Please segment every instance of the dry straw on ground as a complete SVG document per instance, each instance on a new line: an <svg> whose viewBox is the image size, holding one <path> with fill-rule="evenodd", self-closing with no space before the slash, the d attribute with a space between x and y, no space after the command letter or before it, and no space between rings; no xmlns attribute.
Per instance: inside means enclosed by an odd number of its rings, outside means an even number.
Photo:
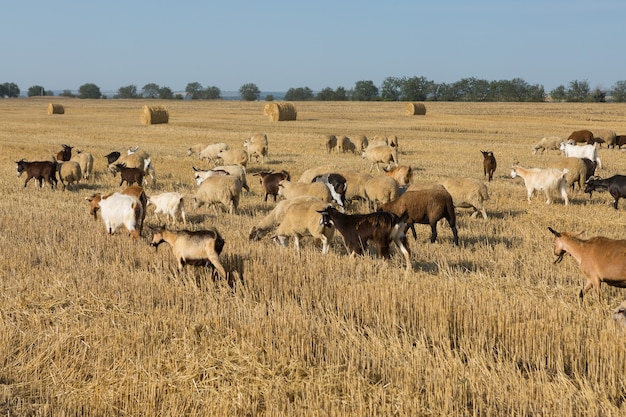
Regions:
<svg viewBox="0 0 626 417"><path fill-rule="evenodd" d="M296 120L297 116L297 112L294 103L271 103L267 109L267 111L264 107L264 112L266 112L270 120L275 122L278 121L291 121Z"/></svg>
<svg viewBox="0 0 626 417"><path fill-rule="evenodd" d="M424 103L417 102L417 103L410 102L405 104L404 109L406 115L425 115L426 113L426 107Z"/></svg>
<svg viewBox="0 0 626 417"><path fill-rule="evenodd" d="M47 113L50 114L64 114L65 110L63 105L62 104L54 103L49 103L47 109Z"/></svg>
<svg viewBox="0 0 626 417"><path fill-rule="evenodd" d="M142 108L140 117L141 121L144 125L157 124L168 123L169 119L169 112L166 107L162 106L152 106L144 105Z"/></svg>

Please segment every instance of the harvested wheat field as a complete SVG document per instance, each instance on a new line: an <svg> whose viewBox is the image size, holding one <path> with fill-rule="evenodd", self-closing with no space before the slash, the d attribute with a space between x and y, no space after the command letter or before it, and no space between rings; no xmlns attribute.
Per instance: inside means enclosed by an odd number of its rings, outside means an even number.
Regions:
<svg viewBox="0 0 626 417"><path fill-rule="evenodd" d="M0 415L65 416L337 416L396 415L425 416L622 416L626 414L626 335L611 320L611 311L626 298L626 290L603 284L601 300L592 289L581 302L578 295L586 279L571 256L554 265L553 236L546 228L619 238L626 236L626 206L615 211L607 192L571 192L568 207L559 199L547 206L542 192L527 203L523 180L510 178L510 165L545 167L563 157L555 150L532 156L531 147L544 136L568 136L573 130L608 128L626 134L626 104L577 104L429 103L425 117L407 118L403 103L297 102L297 120L272 122L263 114L264 102L198 101L86 100L56 98L66 111L62 118L46 114L47 101L36 99L0 99L0 246L3 255L0 261ZM349 257L337 232L326 256L316 242L303 239L300 252L275 245L269 235L259 241L248 241L249 231L276 205L264 197L256 172L286 169L295 182L307 168L330 164L367 172L371 163L352 153L325 152L324 137L328 135L398 135L399 164L413 166L415 184L433 183L457 175L484 180L481 150L493 151L498 162L486 207L488 222L464 209L457 209L460 246L454 246L449 225L440 221L437 241L430 244L428 225L416 225L417 239L408 234L412 271L405 272L404 258L396 250L389 261L373 256ZM90 217L87 196L125 189L106 169L105 154L138 146L151 155L157 183L144 186L149 195L173 190L185 194L188 230L216 227L226 242L221 258L232 279L212 279L211 268L188 266L180 273L169 246L151 247L151 226L161 225L150 206L140 241L130 239L124 229L109 237L101 220ZM226 142L232 149L242 149L244 140L258 132L267 134L270 152L263 166L250 160L247 169L250 192L243 191L238 212L192 205L196 186L192 168L210 168L209 162L187 155L187 148L198 143ZM33 180L24 188L25 175L16 179L16 161L45 159L61 150L63 143L94 155L94 177L80 182L77 190L38 188ZM626 153L601 147L602 177L626 172ZM168 124L143 125L137 117L143 105L167 105ZM354 202L349 212L367 212L366 203Z"/></svg>

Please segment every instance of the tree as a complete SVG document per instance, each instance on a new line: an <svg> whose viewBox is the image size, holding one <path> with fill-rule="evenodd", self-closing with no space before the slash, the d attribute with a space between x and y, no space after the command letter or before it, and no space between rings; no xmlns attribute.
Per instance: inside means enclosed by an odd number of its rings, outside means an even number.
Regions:
<svg viewBox="0 0 626 417"><path fill-rule="evenodd" d="M119 88L115 98L126 99L132 99L139 98L139 94L138 94L136 85L130 85Z"/></svg>
<svg viewBox="0 0 626 417"><path fill-rule="evenodd" d="M300 87L296 88L290 88L286 93L284 99L288 101L303 101L312 100L314 96L312 90L308 87Z"/></svg>
<svg viewBox="0 0 626 417"><path fill-rule="evenodd" d="M606 100L606 93L601 90L597 88L592 91L590 95L592 101L595 102L605 102Z"/></svg>
<svg viewBox="0 0 626 417"><path fill-rule="evenodd" d="M333 101L334 99L334 91L329 87L325 87L316 94L315 99L321 101Z"/></svg>
<svg viewBox="0 0 626 417"><path fill-rule="evenodd" d="M239 90L240 95L243 100L248 101L252 101L257 100L260 94L259 88L253 83L248 83L242 85Z"/></svg>
<svg viewBox="0 0 626 417"><path fill-rule="evenodd" d="M145 98L149 98L154 99L158 97L159 97L159 85L155 83L149 83L145 85L144 85L142 89L142 96Z"/></svg>
<svg viewBox="0 0 626 417"><path fill-rule="evenodd" d="M570 82L569 87L566 94L567 101L572 102L582 102L586 101L590 94L590 89L589 84L586 80L582 81L575 80Z"/></svg>
<svg viewBox="0 0 626 417"><path fill-rule="evenodd" d="M410 77L412 78L405 79L402 84L401 93L399 99L403 101L425 101L433 89L434 85L434 82L428 80L424 77Z"/></svg>
<svg viewBox="0 0 626 417"><path fill-rule="evenodd" d="M615 84L612 88L611 93L613 100L617 102L622 102L626 101L626 81L619 81L615 83Z"/></svg>
<svg viewBox="0 0 626 417"><path fill-rule="evenodd" d="M381 98L386 101L399 101L403 86L406 79L402 79L394 77L388 77L383 80L381 87Z"/></svg>
<svg viewBox="0 0 626 417"><path fill-rule="evenodd" d="M185 89L186 92L188 96L192 99L197 99L201 98L201 93L203 89L203 86L198 82L191 82L193 83L188 83Z"/></svg>
<svg viewBox="0 0 626 417"><path fill-rule="evenodd" d="M203 93L203 98L211 100L221 99L221 91L218 87L214 86L212 86L206 88Z"/></svg>
<svg viewBox="0 0 626 417"><path fill-rule="evenodd" d="M102 96L100 89L96 84L91 83L87 83L79 86L79 92L78 97L84 99L100 99Z"/></svg>
<svg viewBox="0 0 626 417"><path fill-rule="evenodd" d="M0 85L0 97L7 97L11 98L14 97L18 97L20 94L20 90L18 86L14 83L5 82L5 83Z"/></svg>
<svg viewBox="0 0 626 417"><path fill-rule="evenodd" d="M46 91L43 86L37 85L35 85L28 88L27 95L28 97L41 96L50 96L55 95L50 91Z"/></svg>
<svg viewBox="0 0 626 417"><path fill-rule="evenodd" d="M166 86L162 87L161 86L158 90L158 95L160 99L173 99L174 97L173 91L168 87Z"/></svg>
<svg viewBox="0 0 626 417"><path fill-rule="evenodd" d="M65 89L59 95L59 96L64 97L76 97L76 93L75 95L71 90Z"/></svg>
<svg viewBox="0 0 626 417"><path fill-rule="evenodd" d="M348 94L344 87L341 86L336 88L334 95L334 100L337 101L347 101L348 99Z"/></svg>
<svg viewBox="0 0 626 417"><path fill-rule="evenodd" d="M352 101L372 101L378 98L379 89L378 89L371 80L366 81L357 81L353 90L352 95Z"/></svg>
<svg viewBox="0 0 626 417"><path fill-rule="evenodd" d="M551 91L550 95L553 100L558 101L562 101L566 99L566 90L564 86L560 85Z"/></svg>

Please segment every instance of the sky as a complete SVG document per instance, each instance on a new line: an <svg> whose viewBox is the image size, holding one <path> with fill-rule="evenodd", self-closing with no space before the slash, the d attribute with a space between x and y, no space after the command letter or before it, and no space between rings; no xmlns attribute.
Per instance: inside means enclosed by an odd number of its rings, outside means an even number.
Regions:
<svg viewBox="0 0 626 417"><path fill-rule="evenodd" d="M490 81L520 78L532 85L542 85L546 92L574 81L587 81L591 89L610 89L616 82L626 80L623 20L626 15L626 2L622 0L432 0L359 0L278 1L274 0L198 0L194 1L128 0L87 1L83 0L5 1L1 8L0 43L0 83L13 82L25 93L32 85L42 86L47 90L76 90L85 83L95 83L102 92L115 92L121 87L135 85L139 90L149 82L183 92L188 83L199 82L203 87L216 86L222 91L238 91L243 84L254 83L264 92L286 91L291 88L308 87L315 92L327 87L351 89L359 81L372 81L378 88L387 77L423 77L437 83L452 83L470 77Z"/></svg>

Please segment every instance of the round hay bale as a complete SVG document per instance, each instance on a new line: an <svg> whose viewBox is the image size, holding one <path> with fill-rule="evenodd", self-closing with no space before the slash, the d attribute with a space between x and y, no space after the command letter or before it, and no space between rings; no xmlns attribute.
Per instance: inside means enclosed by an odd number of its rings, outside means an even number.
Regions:
<svg viewBox="0 0 626 417"><path fill-rule="evenodd" d="M424 104L422 103L416 102L418 103L406 103L405 106L405 114L408 115L425 115L426 113L426 108Z"/></svg>
<svg viewBox="0 0 626 417"><path fill-rule="evenodd" d="M142 123L145 125L154 124L168 123L169 119L169 114L168 109L162 106L152 106L144 105L142 109L140 118Z"/></svg>
<svg viewBox="0 0 626 417"><path fill-rule="evenodd" d="M56 103L50 103L48 104L47 113L50 114L64 114L64 106L60 104Z"/></svg>
<svg viewBox="0 0 626 417"><path fill-rule="evenodd" d="M295 106L291 103L271 103L268 108L267 113L268 116L271 121L283 121L296 120L297 112Z"/></svg>

